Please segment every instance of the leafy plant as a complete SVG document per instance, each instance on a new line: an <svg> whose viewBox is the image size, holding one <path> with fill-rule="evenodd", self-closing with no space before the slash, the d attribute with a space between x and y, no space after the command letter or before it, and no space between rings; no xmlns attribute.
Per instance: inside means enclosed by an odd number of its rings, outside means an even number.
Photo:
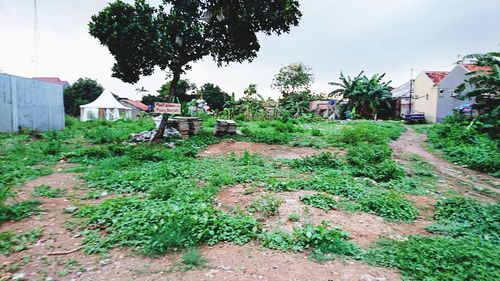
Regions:
<svg viewBox="0 0 500 281"><path fill-rule="evenodd" d="M369 251L366 258L369 262L379 265L399 268L407 280L427 280L431 281L446 280L496 280L500 272L500 265L497 255L500 250L498 243L494 243L490 241L484 240L476 236L468 236L456 239L444 236L411 236L407 241L384 240L380 242L378 247Z"/></svg>
<svg viewBox="0 0 500 281"><path fill-rule="evenodd" d="M290 214L288 216L288 220L292 222L298 222L300 219L300 215L295 213Z"/></svg>
<svg viewBox="0 0 500 281"><path fill-rule="evenodd" d="M332 196L321 194L315 194L313 195L309 195L301 196L300 199L303 203L323 210L326 211L339 208L338 203Z"/></svg>
<svg viewBox="0 0 500 281"><path fill-rule="evenodd" d="M192 248L187 250L183 253L181 257L182 267L183 270L189 270L203 267L207 264L207 260L201 256L200 251L201 250L194 248Z"/></svg>
<svg viewBox="0 0 500 281"><path fill-rule="evenodd" d="M293 232L289 233L282 230L278 230L273 232L268 232L263 235L263 240L262 242L265 247L285 251L289 250L302 251L306 251L312 254L317 260L323 261L333 259L335 254L350 256L356 256L360 254L360 249L354 244L348 242L349 236L348 232L343 232L337 228L330 228L327 222L322 222L322 224L315 226L308 224L305 225L301 228L294 228Z"/></svg>
<svg viewBox="0 0 500 281"><path fill-rule="evenodd" d="M261 213L265 217L270 217L278 214L280 205L283 203L283 199L276 195L269 193L265 193L267 194L262 194L257 196L252 202L247 209L251 212L257 212Z"/></svg>
<svg viewBox="0 0 500 281"><path fill-rule="evenodd" d="M38 212L39 210L38 206L41 204L39 200L29 200L27 201L23 201L9 205L0 205L0 222L12 220L20 220L24 218L28 217L34 213Z"/></svg>
<svg viewBox="0 0 500 281"><path fill-rule="evenodd" d="M428 227L430 231L455 237L473 234L480 236L487 240L500 241L500 205L497 203L488 205L484 205L470 198L462 197L456 197L438 201L436 204L436 210L435 215L436 223Z"/></svg>

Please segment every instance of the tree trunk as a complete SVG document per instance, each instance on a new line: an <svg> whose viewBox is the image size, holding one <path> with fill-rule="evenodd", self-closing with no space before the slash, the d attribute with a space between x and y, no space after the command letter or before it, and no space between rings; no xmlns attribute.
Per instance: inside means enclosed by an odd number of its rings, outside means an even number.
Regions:
<svg viewBox="0 0 500 281"><path fill-rule="evenodd" d="M163 114L163 117L159 126L157 133L153 138L153 142L159 143L165 137L163 137L167 124L169 115L167 114ZM173 72L173 78L170 85L169 94L170 97L175 98L177 93L177 86L180 79L180 71L178 70Z"/></svg>

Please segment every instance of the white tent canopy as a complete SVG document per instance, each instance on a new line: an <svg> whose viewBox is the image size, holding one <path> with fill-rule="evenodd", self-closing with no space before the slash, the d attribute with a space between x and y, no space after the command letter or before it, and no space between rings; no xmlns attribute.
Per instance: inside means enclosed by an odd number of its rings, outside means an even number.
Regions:
<svg viewBox="0 0 500 281"><path fill-rule="evenodd" d="M80 105L80 120L83 121L94 120L98 118L107 120L114 121L121 118L131 118L131 109L119 103L110 92L103 92L97 99L90 103L85 105Z"/></svg>

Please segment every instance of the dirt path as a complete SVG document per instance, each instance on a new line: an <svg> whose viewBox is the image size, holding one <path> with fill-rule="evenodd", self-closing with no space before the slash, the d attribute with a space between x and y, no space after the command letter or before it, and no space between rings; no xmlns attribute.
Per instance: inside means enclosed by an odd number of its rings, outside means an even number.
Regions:
<svg viewBox="0 0 500 281"><path fill-rule="evenodd" d="M408 157L413 154L417 155L435 166L437 174L441 178L437 185L444 190L449 190L457 192L463 195L474 197L483 202L497 202L500 198L500 180L496 178L483 173L462 167L449 162L435 155L424 149L424 147L427 138L425 134L418 134L412 128L408 128L407 130L398 140L391 143L394 152L394 156L396 160L404 162L409 162Z"/></svg>
<svg viewBox="0 0 500 281"><path fill-rule="evenodd" d="M233 152L237 155L242 155L246 151L278 159L295 159L313 155L323 152L330 152L336 154L341 153L341 151L333 148L327 149L317 149L309 147L294 147L282 145L272 145L260 143L233 141L223 141L209 146L201 151L200 156L213 156L228 155Z"/></svg>

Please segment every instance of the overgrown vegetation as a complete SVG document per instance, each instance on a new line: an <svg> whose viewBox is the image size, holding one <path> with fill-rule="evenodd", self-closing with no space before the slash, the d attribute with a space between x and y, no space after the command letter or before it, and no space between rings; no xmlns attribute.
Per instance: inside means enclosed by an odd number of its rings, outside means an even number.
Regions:
<svg viewBox="0 0 500 281"><path fill-rule="evenodd" d="M427 129L428 136L428 140L433 147L443 152L444 156L451 161L468 167L472 169L491 174L498 177L500 176L500 146L498 140L485 133L481 133L480 126L476 122L466 121L459 117L451 116L445 123L434 125Z"/></svg>
<svg viewBox="0 0 500 281"><path fill-rule="evenodd" d="M348 241L349 237L348 233L344 232L337 228L331 228L328 223L324 222L321 225L315 226L307 224L300 228L294 228L292 233L281 230L267 233L262 237L263 245L269 248L285 251L289 250L300 251L304 251L309 253L317 260L321 262L333 259L337 255L356 256L361 253L360 249L354 244Z"/></svg>
<svg viewBox="0 0 500 281"><path fill-rule="evenodd" d="M13 233L9 231L0 232L0 253L7 255L15 252L19 252L25 250L38 240L42 234L43 229L34 229L28 232L18 233Z"/></svg>

